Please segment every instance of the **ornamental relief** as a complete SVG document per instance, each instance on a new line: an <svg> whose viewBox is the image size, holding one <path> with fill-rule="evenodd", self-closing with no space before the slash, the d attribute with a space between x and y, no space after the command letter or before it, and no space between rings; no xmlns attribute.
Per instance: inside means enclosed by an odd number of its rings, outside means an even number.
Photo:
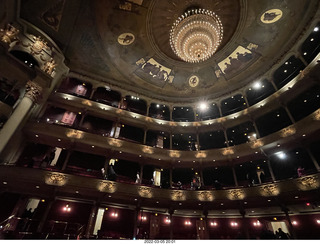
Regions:
<svg viewBox="0 0 320 244"><path fill-rule="evenodd" d="M101 181L99 182L97 187L100 192L114 193L116 190L116 183L108 181Z"/></svg>
<svg viewBox="0 0 320 244"><path fill-rule="evenodd" d="M262 196L275 196L279 194L280 193L279 190L278 186L275 184L269 184L267 185L261 186L260 188L260 192Z"/></svg>
<svg viewBox="0 0 320 244"><path fill-rule="evenodd" d="M152 189L149 187L141 186L139 187L138 188L138 193L141 197L148 198L152 198L153 194Z"/></svg>
<svg viewBox="0 0 320 244"><path fill-rule="evenodd" d="M15 41L18 40L18 35L20 31L12 25L8 23L5 29L0 29L0 35L1 41L5 43L10 44Z"/></svg>
<svg viewBox="0 0 320 244"><path fill-rule="evenodd" d="M180 201L186 200L186 194L182 191L177 190L173 190L171 193L171 199L175 201L179 201L182 200Z"/></svg>
<svg viewBox="0 0 320 244"><path fill-rule="evenodd" d="M199 194L198 195L197 198L201 201L212 201L214 200L214 196L212 192L208 191L201 191L197 193Z"/></svg>
<svg viewBox="0 0 320 244"><path fill-rule="evenodd" d="M320 186L318 178L318 176L306 176L297 179L297 184L299 188L299 189L304 190L309 190L318 188Z"/></svg>
<svg viewBox="0 0 320 244"><path fill-rule="evenodd" d="M244 199L245 195L243 190L239 189L232 189L234 190L229 190L228 193L228 198L231 200L240 200Z"/></svg>
<svg viewBox="0 0 320 244"><path fill-rule="evenodd" d="M41 97L42 93L42 87L40 86L36 83L32 81L28 81L26 85L25 97L27 97L31 99L32 101L36 103Z"/></svg>
<svg viewBox="0 0 320 244"><path fill-rule="evenodd" d="M65 175L60 173L47 173L45 176L45 183L49 185L62 186L63 186L67 183L68 179L69 178Z"/></svg>

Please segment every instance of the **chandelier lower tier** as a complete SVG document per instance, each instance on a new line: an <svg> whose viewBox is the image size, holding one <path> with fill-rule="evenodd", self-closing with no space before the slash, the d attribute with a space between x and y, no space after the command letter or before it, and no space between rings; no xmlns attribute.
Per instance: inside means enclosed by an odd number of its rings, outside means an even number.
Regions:
<svg viewBox="0 0 320 244"><path fill-rule="evenodd" d="M170 31L170 44L173 51L179 58L186 62L192 63L196 63L204 61L211 57L216 51L220 44L222 40L223 34L223 27L219 17L213 12L208 10L202 9L197 9L193 10L190 10L186 12L175 21Z"/></svg>

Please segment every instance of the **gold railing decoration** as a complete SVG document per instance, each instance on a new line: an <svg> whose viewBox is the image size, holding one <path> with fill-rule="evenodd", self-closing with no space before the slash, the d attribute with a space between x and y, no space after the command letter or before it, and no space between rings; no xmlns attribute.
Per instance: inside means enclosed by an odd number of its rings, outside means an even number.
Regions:
<svg viewBox="0 0 320 244"><path fill-rule="evenodd" d="M68 179L69 178L65 175L60 173L53 172L55 173L50 172L45 175L45 183L49 185L62 186L63 186L67 183Z"/></svg>
<svg viewBox="0 0 320 244"><path fill-rule="evenodd" d="M298 178L297 181L298 188L305 191L308 190L319 188L319 183L318 176L306 176L304 177Z"/></svg>
<svg viewBox="0 0 320 244"><path fill-rule="evenodd" d="M195 155L196 158L206 158L207 157L207 153L203 152L196 152Z"/></svg>
<svg viewBox="0 0 320 244"><path fill-rule="evenodd" d="M251 142L250 143L250 147L253 149L258 148L264 145L264 143L260 140L255 140Z"/></svg>
<svg viewBox="0 0 320 244"><path fill-rule="evenodd" d="M212 201L214 200L214 196L212 192L208 191L199 191L198 193L197 191L197 196L198 200L203 201Z"/></svg>
<svg viewBox="0 0 320 244"><path fill-rule="evenodd" d="M294 126L292 126L282 129L280 133L281 133L281 137L287 137L296 133L296 128L295 130Z"/></svg>
<svg viewBox="0 0 320 244"><path fill-rule="evenodd" d="M320 109L318 109L318 110L314 112L314 117L312 117L316 120L320 120Z"/></svg>
<svg viewBox="0 0 320 244"><path fill-rule="evenodd" d="M270 184L266 185L260 186L260 192L262 196L276 196L280 193L279 188L276 184Z"/></svg>
<svg viewBox="0 0 320 244"><path fill-rule="evenodd" d="M102 180L104 181L100 181L97 186L98 190L101 192L113 193L115 192L117 187L116 188L116 184L117 183L108 181Z"/></svg>
<svg viewBox="0 0 320 244"><path fill-rule="evenodd" d="M82 131L74 130L75 129L70 129L66 131L66 136L70 138L82 139L84 134Z"/></svg>
<svg viewBox="0 0 320 244"><path fill-rule="evenodd" d="M152 198L153 195L152 188L143 186L139 186L141 187L138 187L138 193L141 197L148 198Z"/></svg>
<svg viewBox="0 0 320 244"><path fill-rule="evenodd" d="M143 145L142 151L147 154L153 154L154 153L154 149L152 147L144 146Z"/></svg>
<svg viewBox="0 0 320 244"><path fill-rule="evenodd" d="M234 190L229 190L228 193L228 198L231 200L241 200L245 198L245 195L243 190L239 189L232 189Z"/></svg>
<svg viewBox="0 0 320 244"><path fill-rule="evenodd" d="M108 142L110 146L119 147L121 147L123 144L124 143L120 140L115 139L111 138L108 138Z"/></svg>
<svg viewBox="0 0 320 244"><path fill-rule="evenodd" d="M181 155L182 154L178 151L176 151L170 150L169 155L170 157L175 158L179 158Z"/></svg>
<svg viewBox="0 0 320 244"><path fill-rule="evenodd" d="M173 190L171 193L171 199L174 201L182 201L186 200L186 195L183 191L177 190Z"/></svg>
<svg viewBox="0 0 320 244"><path fill-rule="evenodd" d="M222 151L222 155L224 155L225 156L234 154L234 150L230 148L227 148Z"/></svg>

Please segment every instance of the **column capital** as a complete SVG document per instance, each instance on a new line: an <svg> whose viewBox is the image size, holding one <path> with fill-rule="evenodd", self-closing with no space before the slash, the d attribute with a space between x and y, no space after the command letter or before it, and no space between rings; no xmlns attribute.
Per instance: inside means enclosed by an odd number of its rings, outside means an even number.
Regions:
<svg viewBox="0 0 320 244"><path fill-rule="evenodd" d="M42 90L43 90L41 86L36 83L32 81L28 81L26 84L26 91L24 96L29 98L35 103L41 98L42 94Z"/></svg>

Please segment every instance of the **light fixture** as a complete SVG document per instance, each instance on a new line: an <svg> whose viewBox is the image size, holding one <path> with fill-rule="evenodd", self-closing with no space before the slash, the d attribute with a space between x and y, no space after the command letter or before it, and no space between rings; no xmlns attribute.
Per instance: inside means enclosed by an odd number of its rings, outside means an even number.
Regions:
<svg viewBox="0 0 320 244"><path fill-rule="evenodd" d="M286 158L286 154L284 152L280 151L281 152L277 152L276 155L279 159L285 159Z"/></svg>
<svg viewBox="0 0 320 244"><path fill-rule="evenodd" d="M258 81L253 84L253 88L257 90L261 88L262 87L261 82Z"/></svg>
<svg viewBox="0 0 320 244"><path fill-rule="evenodd" d="M201 111L206 111L208 108L207 104L203 102L201 103L200 103L199 107Z"/></svg>
<svg viewBox="0 0 320 244"><path fill-rule="evenodd" d="M231 226L235 227L239 225L238 224L237 222L231 222Z"/></svg>
<svg viewBox="0 0 320 244"><path fill-rule="evenodd" d="M67 203L63 209L63 211L68 212L72 211L71 210L71 209Z"/></svg>
<svg viewBox="0 0 320 244"><path fill-rule="evenodd" d="M296 221L292 221L292 225L298 225L298 222Z"/></svg>
<svg viewBox="0 0 320 244"><path fill-rule="evenodd" d="M217 226L217 222L211 222L210 225L213 226Z"/></svg>
<svg viewBox="0 0 320 244"><path fill-rule="evenodd" d="M314 30L314 32L317 32L319 29L319 27L315 27Z"/></svg>
<svg viewBox="0 0 320 244"><path fill-rule="evenodd" d="M191 222L189 221L185 221L185 225L191 226L189 225L191 225Z"/></svg>
<svg viewBox="0 0 320 244"><path fill-rule="evenodd" d="M208 10L202 9L193 9L187 11L182 15L174 22L170 31L170 44L173 51L179 58L186 62L192 63L196 63L204 61L211 57L216 51L220 44L222 40L223 34L223 27L219 17L213 12Z"/></svg>

